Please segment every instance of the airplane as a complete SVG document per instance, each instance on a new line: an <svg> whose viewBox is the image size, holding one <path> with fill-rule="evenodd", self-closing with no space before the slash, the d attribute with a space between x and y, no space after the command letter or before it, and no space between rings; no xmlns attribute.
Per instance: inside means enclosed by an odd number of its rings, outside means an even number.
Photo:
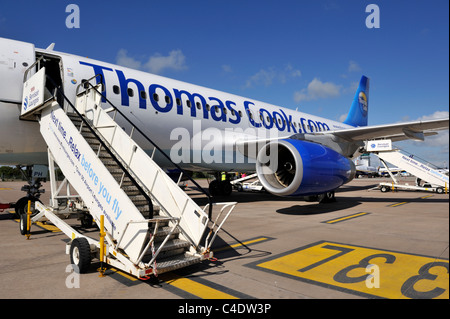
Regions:
<svg viewBox="0 0 450 319"><path fill-rule="evenodd" d="M389 170L386 168L380 167L379 171L379 175L388 177L389 175L388 171L389 171L394 174L395 176L395 174L399 175L407 173L402 169L398 167L392 166L394 167L389 167Z"/></svg>
<svg viewBox="0 0 450 319"><path fill-rule="evenodd" d="M380 168L379 166L377 167L371 165L372 163L372 159L370 158L370 154L362 154L352 161L354 162L356 169L356 177L365 176L371 177L375 177L378 176Z"/></svg>
<svg viewBox="0 0 450 319"><path fill-rule="evenodd" d="M380 125L368 125L369 87L369 78L362 76L345 122L340 122L247 98L85 57L54 51L54 43L46 49L36 48L34 44L4 38L0 38L0 164L29 166L35 164L48 165L47 147L39 132L39 124L34 121L18 120L24 99L22 94L25 71L35 72L33 64L39 60L38 64L45 66L47 75L61 88L70 101L74 101L78 85L94 77L95 84L103 83L103 102L109 100L115 105L142 131L146 134L184 170L210 172L216 175L216 179L210 183L209 190L212 195L229 195L232 189L229 179L220 179L220 172L256 172L265 190L277 196L317 196L320 202L333 201L335 190L355 177L356 170L352 159L363 153L364 141L376 139L389 139L396 141L407 139L424 140L426 136L437 134L436 130L449 129L449 118ZM165 169L174 169L162 157L155 157L155 161Z"/></svg>

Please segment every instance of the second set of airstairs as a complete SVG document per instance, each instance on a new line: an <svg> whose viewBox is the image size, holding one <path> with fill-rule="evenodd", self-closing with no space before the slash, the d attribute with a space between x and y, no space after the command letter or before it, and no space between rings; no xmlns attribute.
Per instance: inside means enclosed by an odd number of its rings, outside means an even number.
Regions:
<svg viewBox="0 0 450 319"><path fill-rule="evenodd" d="M39 69L29 80L25 73L24 96L21 119L39 120L40 131L48 147L52 194L49 206L36 201L34 211L21 216L21 233L28 234L32 223L48 219L71 239L65 250L70 255L71 261L81 272L86 272L93 258L140 278L144 278L191 265L212 257L211 246L219 230L235 207L236 203L214 203L210 202L201 209L163 170L152 158L155 151L160 150L157 145L146 152L132 139L138 130L111 102L108 109L102 109L101 81L96 85L91 84L92 79L79 86L74 105L54 84L55 92L49 92L46 82L52 80L46 76L45 69L34 65L29 70ZM90 216L100 229L100 239L90 238L68 224L62 215L61 199L65 200ZM53 171L56 163L65 177L65 181L75 190L77 194L58 196L61 186L57 187ZM127 120L128 133L115 121L119 113ZM211 221L213 205L219 209L215 221ZM211 231L205 237L208 226ZM65 108L61 105L64 100Z"/></svg>
<svg viewBox="0 0 450 319"><path fill-rule="evenodd" d="M366 150L376 155L380 159L393 181L392 183L380 183L379 187L382 192L386 192L393 189L417 190L430 191L435 192L440 194L444 193L448 193L449 181L448 171L447 173L439 169L434 165L414 155L393 146L391 140L379 140L377 141L368 141L366 144ZM405 171L413 176L417 177L417 181L422 181L424 185L414 185L400 184L397 179L391 171L387 163L390 163Z"/></svg>

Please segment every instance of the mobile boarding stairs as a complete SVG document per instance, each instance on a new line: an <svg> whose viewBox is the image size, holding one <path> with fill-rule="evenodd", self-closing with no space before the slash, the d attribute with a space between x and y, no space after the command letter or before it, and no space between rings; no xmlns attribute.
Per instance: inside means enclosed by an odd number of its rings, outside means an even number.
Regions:
<svg viewBox="0 0 450 319"><path fill-rule="evenodd" d="M386 192L398 189L428 191L435 192L439 194L448 193L449 182L449 178L448 174L439 169L434 165L418 157L403 150L393 147L391 140L379 140L375 141L368 141L366 144L366 151L377 155L389 174L393 181L392 183L388 183L384 182L379 184L379 188L382 192ZM400 184L388 167L387 162L392 164L412 175L417 177L419 181L423 181L424 185L414 185Z"/></svg>
<svg viewBox="0 0 450 319"><path fill-rule="evenodd" d="M93 258L139 278L145 278L191 265L212 257L211 246L218 232L235 207L235 202L213 204L208 194L209 202L202 210L152 159L157 150L162 151L136 127L114 106L108 101L110 108L102 109L101 98L107 99L101 93L101 84L95 86L90 83L95 77L79 86L74 106L39 65L39 60L24 74L24 98L31 97L22 107L21 119L38 120L41 133L48 147L51 189L52 193L49 207L36 200L33 216L29 205L27 214L21 215L20 225L22 234L28 234L32 223L48 219L71 239L65 249L71 260L81 273L86 272ZM67 211L60 208L59 203L69 201L79 212L88 212L100 229L100 240L85 236L63 220ZM71 185L78 194L58 195L64 182L58 188L54 174L55 162L64 175L66 184ZM154 147L150 156L132 138L139 131ZM127 133L115 120L120 114L131 131ZM221 208L214 222L211 221L213 205ZM27 80L29 71L39 70ZM207 236L205 231L210 221L212 225ZM48 87L55 89L53 93L49 93ZM201 187L192 180L202 192Z"/></svg>

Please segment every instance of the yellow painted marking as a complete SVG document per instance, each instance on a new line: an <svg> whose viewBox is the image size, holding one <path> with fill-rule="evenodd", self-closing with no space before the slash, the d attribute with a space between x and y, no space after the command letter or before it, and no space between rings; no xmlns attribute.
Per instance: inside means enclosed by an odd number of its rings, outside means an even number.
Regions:
<svg viewBox="0 0 450 319"><path fill-rule="evenodd" d="M13 188L0 188L0 190L11 190Z"/></svg>
<svg viewBox="0 0 450 319"><path fill-rule="evenodd" d="M170 273L165 273L160 276L160 279L170 285L187 292L191 294L199 297L203 299L239 299L232 295L222 292L218 290L196 282L187 278L185 278L174 273L168 272ZM129 275L122 271L112 267L110 267L110 270L134 282L139 281L136 277Z"/></svg>
<svg viewBox="0 0 450 319"><path fill-rule="evenodd" d="M34 224L48 231L53 232L61 232L61 230L57 227L53 225L44 223L39 221L38 221L34 223ZM19 223L21 221L18 219L14 219L15 222ZM14 212L10 211L10 213L14 214Z"/></svg>
<svg viewBox="0 0 450 319"><path fill-rule="evenodd" d="M421 197L419 198L424 199L435 196L433 195L428 195L426 196Z"/></svg>
<svg viewBox="0 0 450 319"><path fill-rule="evenodd" d="M337 223L345 220L354 218L370 214L366 212L361 212L363 213L359 213L343 217L337 219L331 220L325 222L323 223L332 224Z"/></svg>
<svg viewBox="0 0 450 319"><path fill-rule="evenodd" d="M61 232L61 230L57 227L53 225L45 224L41 222L37 221L39 222L34 223L38 226L48 231L55 232Z"/></svg>
<svg viewBox="0 0 450 319"><path fill-rule="evenodd" d="M249 245L255 243L267 240L269 238L263 237L252 240L246 241L242 243L238 243L233 245L228 246L212 250L214 251L212 252L218 252L241 246Z"/></svg>
<svg viewBox="0 0 450 319"><path fill-rule="evenodd" d="M320 242L305 247L283 256L257 264L257 266L284 275L292 276L297 279L346 290L354 293L375 296L385 298L424 298L449 299L449 261L442 259L381 250L329 242ZM373 274L373 278L367 277Z"/></svg>
<svg viewBox="0 0 450 319"><path fill-rule="evenodd" d="M394 207L406 204L409 202L401 202L399 203L390 205L387 207Z"/></svg>
<svg viewBox="0 0 450 319"><path fill-rule="evenodd" d="M108 269L110 270L118 274L119 274L124 277L134 282L138 280L136 277L129 275L126 273L118 269L111 267Z"/></svg>
<svg viewBox="0 0 450 319"><path fill-rule="evenodd" d="M193 280L180 276L172 272L168 272L170 273L165 273L158 277L168 284L177 288L204 299L239 299L238 297L231 295L197 282ZM270 239L266 237L261 237L255 239L220 248L213 251L216 252L222 251L241 246L248 245L264 241ZM135 277L127 274L110 266L110 270L115 272L128 279L132 281L136 281L139 280Z"/></svg>
<svg viewBox="0 0 450 319"><path fill-rule="evenodd" d="M212 288L196 282L192 280L179 276L173 273L169 273L164 280L164 281L173 286L204 299L239 299L236 297L231 295Z"/></svg>

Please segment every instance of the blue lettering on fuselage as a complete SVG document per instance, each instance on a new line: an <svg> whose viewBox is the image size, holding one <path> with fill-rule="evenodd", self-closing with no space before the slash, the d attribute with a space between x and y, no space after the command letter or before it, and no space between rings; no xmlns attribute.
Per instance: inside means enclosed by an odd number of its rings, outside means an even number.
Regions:
<svg viewBox="0 0 450 319"><path fill-rule="evenodd" d="M183 106L190 108L190 116L196 118L201 116L207 120L211 114L212 120L219 122L228 122L232 124L240 124L242 116L238 109L236 103L232 101L223 101L215 97L205 97L198 93L192 93L188 91L174 88L171 90L159 84L152 84L148 86L148 95L151 104L156 111L163 113L167 113L171 111L175 108L178 115L183 115ZM129 89L136 88L140 109L147 109L146 91L144 85L139 80L126 77L123 71L110 68L95 64L79 61L79 63L92 68L95 75L102 75L96 79L98 85L102 80L105 87L103 94L102 102L106 102L107 85L104 71L115 72L117 76L120 86L121 104L128 107L130 103L129 99L132 94L129 93ZM271 129L275 127L280 131L284 131L297 133L295 122L292 115L288 115L281 109L271 112L263 108L259 108L258 113L252 112L251 107L256 110L256 106L253 102L247 101L243 102L244 111L247 115L249 122L254 128L260 128ZM300 118L299 121L298 133L305 133L330 130L329 126L325 123L304 118Z"/></svg>

